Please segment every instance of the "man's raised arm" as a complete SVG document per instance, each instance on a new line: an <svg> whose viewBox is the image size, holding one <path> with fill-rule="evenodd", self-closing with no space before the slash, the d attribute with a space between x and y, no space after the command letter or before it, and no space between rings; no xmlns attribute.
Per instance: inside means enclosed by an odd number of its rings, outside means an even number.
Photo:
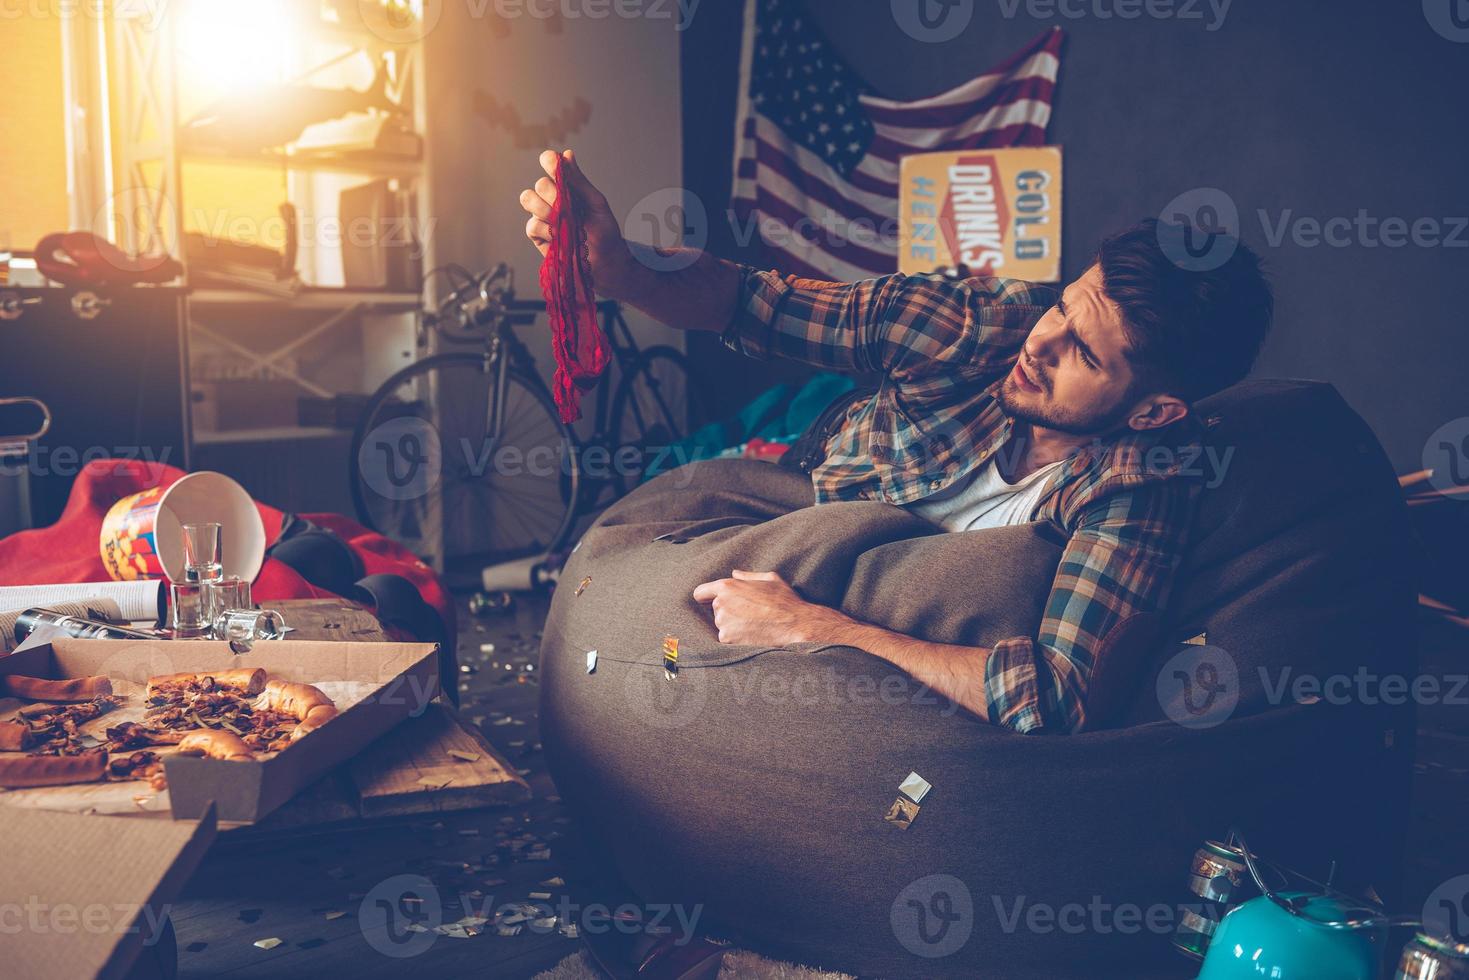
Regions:
<svg viewBox="0 0 1469 980"><path fill-rule="evenodd" d="M938 276L889 275L846 284L803 279L755 269L692 250L670 262L673 253L626 241L609 203L580 170L571 151L565 151L569 178L586 207L583 218L593 279L600 294L638 308L654 318L681 329L722 333L725 346L758 359L778 356L837 371L883 373L902 381L934 372L993 372L1010 357L1055 297L1049 288L1015 280L982 278L954 281ZM556 196L554 182L548 175L520 196L529 215L526 233L544 257L552 234L547 219ZM557 154L547 150L539 160L549 176L555 174Z"/></svg>
<svg viewBox="0 0 1469 980"><path fill-rule="evenodd" d="M583 174L571 150L563 152L568 178L584 206L582 224L587 236L589 265L598 294L635 307L660 321L684 330L721 332L734 317L741 284L741 267L703 252L693 253L683 261L648 261L648 256L656 254L650 247L628 243L606 198ZM521 206L530 214L525 233L544 258L547 252L552 232L547 221L556 198L555 176L558 154L549 150L541 154L540 163L547 175L520 195Z"/></svg>

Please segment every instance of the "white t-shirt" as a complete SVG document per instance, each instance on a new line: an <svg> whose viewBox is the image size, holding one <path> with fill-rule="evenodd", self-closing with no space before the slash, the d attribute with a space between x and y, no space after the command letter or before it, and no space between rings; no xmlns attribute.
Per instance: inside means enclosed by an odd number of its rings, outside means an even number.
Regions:
<svg viewBox="0 0 1469 980"><path fill-rule="evenodd" d="M939 524L949 531L964 531L1029 522L1047 484L1047 477L1061 464L1059 460L1041 467L1015 484L1006 483L1000 474L994 456L975 471L949 487L904 506L911 512Z"/></svg>

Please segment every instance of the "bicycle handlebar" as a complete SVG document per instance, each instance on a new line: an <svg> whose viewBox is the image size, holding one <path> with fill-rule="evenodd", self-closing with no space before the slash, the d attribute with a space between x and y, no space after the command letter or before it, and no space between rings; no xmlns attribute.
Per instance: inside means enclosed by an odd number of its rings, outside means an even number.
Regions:
<svg viewBox="0 0 1469 980"><path fill-rule="evenodd" d="M451 339L465 339L453 335L445 328L452 325L462 334L474 334L477 328L501 322L514 302L514 270L505 263L500 263L454 291L435 309L425 314L425 321L443 335Z"/></svg>
<svg viewBox="0 0 1469 980"><path fill-rule="evenodd" d="M448 340L463 342L482 338L482 328L507 323L528 324L546 308L543 300L516 299L514 287L514 271L507 263L501 263L478 276L474 276L444 299L437 309L426 312L424 321ZM605 315L616 310L619 304L615 300L603 299L596 302L598 312Z"/></svg>

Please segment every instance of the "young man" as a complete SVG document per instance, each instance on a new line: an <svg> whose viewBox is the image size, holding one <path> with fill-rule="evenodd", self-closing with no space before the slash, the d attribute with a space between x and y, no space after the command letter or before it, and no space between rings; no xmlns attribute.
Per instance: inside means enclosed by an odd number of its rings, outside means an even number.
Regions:
<svg viewBox="0 0 1469 980"><path fill-rule="evenodd" d="M933 643L896 633L806 601L774 573L733 570L730 578L699 585L693 598L710 603L720 642L744 644L839 643L878 655L982 718L1021 732L1075 731L1085 725L1089 685L1107 641L1158 618L1181 560L1200 482L1187 464L1201 432L1189 409L1194 401L1237 382L1248 372L1268 330L1274 303L1255 254L1242 245L1216 270L1188 271L1168 260L1159 237L1187 231L1146 222L1104 242L1093 265L1061 291L1012 279L892 275L850 284L816 282L757 270L702 254L676 257L624 240L613 211L566 151L570 179L583 203L591 267L598 292L682 329L720 332L727 347L756 358L787 357L830 370L881 373L883 385L828 442L828 457L811 472L816 501L877 500L904 507L954 531L1046 520L1068 535L1037 637L1010 637L989 648ZM546 177L521 195L529 238L545 255L554 182ZM557 156L547 150L541 167L554 175Z"/></svg>

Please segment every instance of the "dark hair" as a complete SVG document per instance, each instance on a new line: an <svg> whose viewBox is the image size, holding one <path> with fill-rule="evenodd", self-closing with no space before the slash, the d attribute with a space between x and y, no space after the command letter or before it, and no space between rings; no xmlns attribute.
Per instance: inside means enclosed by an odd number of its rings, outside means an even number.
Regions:
<svg viewBox="0 0 1469 980"><path fill-rule="evenodd" d="M1230 235L1213 233L1202 256L1194 248L1199 233L1191 227L1149 219L1102 241L1097 253L1105 294L1120 307L1139 386L1172 394L1191 403L1240 381L1254 363L1270 326L1274 305L1271 287L1263 275L1259 255Z"/></svg>

